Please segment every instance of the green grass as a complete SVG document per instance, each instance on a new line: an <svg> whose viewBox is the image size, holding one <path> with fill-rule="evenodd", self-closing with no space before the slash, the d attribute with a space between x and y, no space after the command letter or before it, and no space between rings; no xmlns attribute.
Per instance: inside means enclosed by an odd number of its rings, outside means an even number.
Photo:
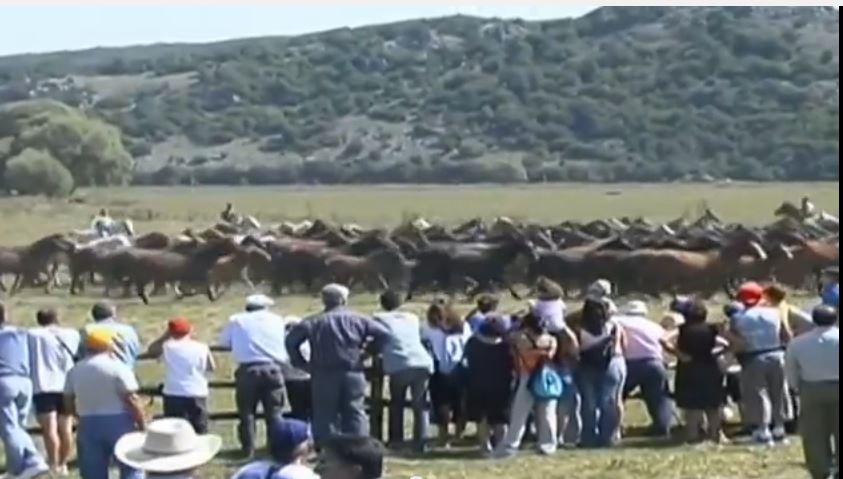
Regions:
<svg viewBox="0 0 843 479"><path fill-rule="evenodd" d="M98 206L109 206L117 215L132 214L139 233L156 229L174 233L189 223L199 227L213 221L226 201L233 201L240 211L254 214L266 223L310 215L365 224L391 225L412 212L451 223L474 216L508 215L547 221L642 214L657 219L675 218L686 209L693 211L704 198L728 220L763 222L771 219L771 211L784 199L796 200L804 193L810 193L821 207L836 213L839 195L837 184L812 185L737 185L719 189L711 186L605 186L562 185L530 188L476 187L470 188L414 187L364 188L283 188L118 189L81 192L87 203L73 204L24 198L0 199L3 245L21 244L48 233L83 227ZM668 447L632 441L617 450L596 452L564 451L551 458L539 458L527 452L517 459L501 462L480 461L464 448L421 460L389 458L387 478L395 479L419 476L428 479L543 478L671 479L752 478L793 479L804 476L798 444L765 452L743 446ZM168 297L153 298L153 305L144 308L136 299L116 300L122 318L135 325L146 342L158 335L165 320L180 314L192 319L202 339L213 343L228 316L242 308L242 290L211 304L199 297L177 302ZM35 310L48 305L59 308L67 325L83 325L88 309L99 293L73 298L62 291L48 297L33 291L6 300L15 324L32 325ZM304 315L319 308L316 297L295 296L278 298L278 313ZM201 473L202 479L225 479L239 466L224 455ZM646 425L646 417L639 402L630 401L625 424L630 427ZM232 391L216 391L211 398L212 410L233 410ZM142 383L150 383L161 377L158 364L143 362L138 371ZM235 449L234 423L214 423L215 431L224 436L226 448ZM374 295L358 295L352 299L353 306L363 311L375 310ZM231 378L231 364L224 355L218 356L222 367L215 377ZM416 302L409 306L421 313L424 305ZM605 195L610 189L622 192L619 196Z"/></svg>

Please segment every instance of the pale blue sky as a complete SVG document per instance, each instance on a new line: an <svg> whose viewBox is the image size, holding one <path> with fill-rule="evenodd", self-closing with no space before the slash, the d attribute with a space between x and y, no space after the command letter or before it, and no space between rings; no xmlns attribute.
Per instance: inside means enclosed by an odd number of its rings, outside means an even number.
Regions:
<svg viewBox="0 0 843 479"><path fill-rule="evenodd" d="M299 34L347 26L351 27L410 19L441 16L459 13L482 16L496 16L506 18L545 19L578 16L588 12L596 6L566 4L552 1L518 1L500 2L493 0L468 2L463 0L421 2L417 1L369 2L313 0L294 2L221 3L170 3L154 1L143 4L119 4L109 3L73 5L30 2L18 4L0 3L0 55L88 48L99 46L117 46L166 42L201 42L253 36Z"/></svg>

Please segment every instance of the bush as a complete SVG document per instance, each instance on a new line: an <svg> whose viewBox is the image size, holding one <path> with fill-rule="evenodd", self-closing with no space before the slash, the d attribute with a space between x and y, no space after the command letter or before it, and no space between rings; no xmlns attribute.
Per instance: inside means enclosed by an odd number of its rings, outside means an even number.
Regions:
<svg viewBox="0 0 843 479"><path fill-rule="evenodd" d="M48 153L40 150L27 149L11 159L6 163L5 180L6 189L12 189L24 194L39 194L51 197L63 197L69 195L74 189L74 182L71 173L57 160Z"/></svg>

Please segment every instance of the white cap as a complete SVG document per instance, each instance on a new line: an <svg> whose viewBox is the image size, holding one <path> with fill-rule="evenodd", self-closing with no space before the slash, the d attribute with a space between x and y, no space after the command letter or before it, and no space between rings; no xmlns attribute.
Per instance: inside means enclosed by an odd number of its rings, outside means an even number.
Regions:
<svg viewBox="0 0 843 479"><path fill-rule="evenodd" d="M647 316L649 312L648 307L644 301L635 300L629 302L626 306L624 310L625 314L636 316Z"/></svg>
<svg viewBox="0 0 843 479"><path fill-rule="evenodd" d="M321 292L323 296L327 296L339 298L346 302L347 302L350 292L350 291L346 286L339 284L335 283L331 283L323 287Z"/></svg>
<svg viewBox="0 0 843 479"><path fill-rule="evenodd" d="M599 279L590 286L587 291L587 296L597 299L604 298L612 295L612 286L611 282L605 279Z"/></svg>
<svg viewBox="0 0 843 479"><path fill-rule="evenodd" d="M274 300L263 294L254 294L246 297L246 305L251 307L260 308L269 308L275 304Z"/></svg>

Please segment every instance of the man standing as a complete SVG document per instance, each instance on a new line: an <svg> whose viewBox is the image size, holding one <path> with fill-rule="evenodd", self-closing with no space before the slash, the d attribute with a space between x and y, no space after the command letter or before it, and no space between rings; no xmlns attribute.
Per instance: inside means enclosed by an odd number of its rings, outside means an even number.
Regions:
<svg viewBox="0 0 843 479"><path fill-rule="evenodd" d="M86 346L86 337L90 328L107 329L113 333L113 355L131 368L133 368L140 352L140 341L136 330L130 325L120 322L116 318L116 310L114 306L107 302L99 302L94 305L91 311L92 318L94 322L84 326L81 332L82 340L79 356L84 358L88 353Z"/></svg>
<svg viewBox="0 0 843 479"><path fill-rule="evenodd" d="M186 318L175 318L168 322L166 332L149 346L148 355L154 358L162 358L165 369L165 378L163 390L163 412L166 417L186 419L197 433L201 435L207 434L209 417L207 400L209 395L208 374L216 368L209 346L191 338L192 326Z"/></svg>
<svg viewBox="0 0 843 479"><path fill-rule="evenodd" d="M90 328L86 337L86 347L91 355L75 365L68 375L65 390L65 398L68 410L79 416L77 436L78 459L81 478L89 479L107 479L115 445L123 435L137 430L142 431L146 428L145 412L137 393L139 386L132 370L112 354L116 334L108 328ZM143 473L124 464L119 464L121 479L143 479Z"/></svg>
<svg viewBox="0 0 843 479"><path fill-rule="evenodd" d="M39 327L29 330L29 344L31 363L31 375L34 394L33 398L34 406L41 429L49 465L57 476L68 476L67 467L72 452L73 434L73 419L65 407L63 394L65 389L67 375L74 365L75 356L80 344L80 336L77 330L58 326L58 315L54 309L45 309L37 312L36 319Z"/></svg>
<svg viewBox="0 0 843 479"><path fill-rule="evenodd" d="M30 376L28 337L25 331L7 324L6 310L4 305L0 302L0 439L4 445L6 467L11 477L18 479L31 479L48 471L48 467L36 449L32 439L25 429L32 402L32 384Z"/></svg>
<svg viewBox="0 0 843 479"><path fill-rule="evenodd" d="M624 352L628 370L624 391L624 398L628 398L635 389L640 388L652 422L652 434L659 436L668 436L670 432L672 412L668 394L669 380L665 366L663 349L661 343L667 336L666 331L656 322L648 318L648 308L643 301L632 301L625 307L624 314L614 317L626 331L627 346Z"/></svg>
<svg viewBox="0 0 843 479"><path fill-rule="evenodd" d="M822 304L814 310L812 317L817 328L794 339L788 348L786 356L786 371L788 381L791 387L800 393L801 404L799 423L807 467L813 479L828 479L835 464L839 465L839 342L838 312L835 308Z"/></svg>
<svg viewBox="0 0 843 479"><path fill-rule="evenodd" d="M375 349L379 350L389 339L390 333L383 325L346 308L349 292L348 288L337 284L329 284L322 289L323 312L306 319L294 327L287 336L286 347L294 366L310 372L312 384L314 437L317 445L321 445L335 432L357 435L368 435L368 425L365 410L365 396L367 384L362 363L363 352L369 340L373 340ZM311 361L305 360L300 351L300 345L307 340L311 346Z"/></svg>
<svg viewBox="0 0 843 479"><path fill-rule="evenodd" d="M275 302L261 293L247 297L245 312L233 315L221 334L220 345L225 348L230 349L237 366L235 373L236 390L235 394L239 420L238 435L242 452L247 457L252 457L255 449L255 415L260 402L267 422L280 413L284 405L285 388L282 369L284 364L290 362L284 347L285 341L285 324L282 318L268 310Z"/></svg>

